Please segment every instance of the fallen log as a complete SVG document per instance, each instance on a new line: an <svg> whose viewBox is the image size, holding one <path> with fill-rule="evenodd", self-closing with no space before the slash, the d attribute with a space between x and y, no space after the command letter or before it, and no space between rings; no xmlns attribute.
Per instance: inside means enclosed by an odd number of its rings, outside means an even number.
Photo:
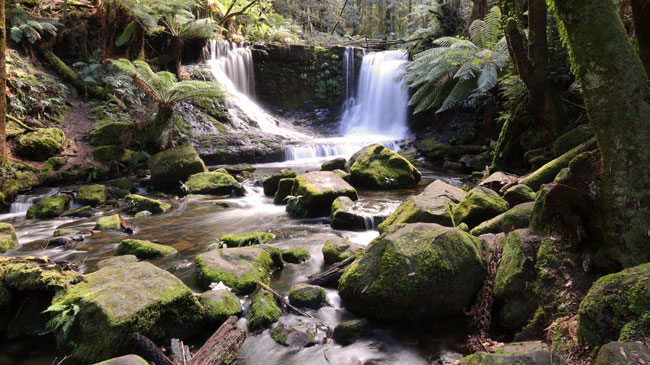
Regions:
<svg viewBox="0 0 650 365"><path fill-rule="evenodd" d="M246 331L237 329L237 316L231 316L225 321L192 358L191 365L208 365L231 364L235 359L239 350L246 338Z"/></svg>
<svg viewBox="0 0 650 365"><path fill-rule="evenodd" d="M137 354L143 357L149 362L154 363L158 365L175 365L163 352L158 346L145 336L138 333L132 333L132 340L136 348Z"/></svg>
<svg viewBox="0 0 650 365"><path fill-rule="evenodd" d="M298 308L292 305L283 297L273 290L268 286L258 280L257 279L257 284L263 289L267 291L272 294L272 295L286 306L292 310L302 315L310 318L314 318L313 316L306 312L301 310Z"/></svg>
<svg viewBox="0 0 650 365"><path fill-rule="evenodd" d="M171 340L171 345L172 359L175 364L190 365L192 364L192 356L190 350L188 346L184 345L184 343L178 339L175 338Z"/></svg>
<svg viewBox="0 0 650 365"><path fill-rule="evenodd" d="M307 282L312 285L324 285L337 280L342 276L345 267L352 263L356 258L356 256L352 256L342 261L337 263L330 266L324 271L320 273L313 275L309 277Z"/></svg>

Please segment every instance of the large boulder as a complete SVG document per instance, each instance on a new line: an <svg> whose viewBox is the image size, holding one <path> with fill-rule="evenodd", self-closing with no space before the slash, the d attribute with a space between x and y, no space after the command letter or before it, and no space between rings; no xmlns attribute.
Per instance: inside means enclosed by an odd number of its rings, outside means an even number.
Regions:
<svg viewBox="0 0 650 365"><path fill-rule="evenodd" d="M328 240L323 247L322 251L325 263L329 265L342 261L346 259L355 255L357 251L364 249L364 246L350 242L348 239L341 237L335 237Z"/></svg>
<svg viewBox="0 0 650 365"><path fill-rule="evenodd" d="M133 151L124 148L120 146L112 145L107 146L103 146L99 147L93 149L93 155L97 161L99 161L110 167L127 167L129 164L133 156L134 156Z"/></svg>
<svg viewBox="0 0 650 365"><path fill-rule="evenodd" d="M479 236L483 234L490 233L508 232L514 229L518 229L528 227L530 222L531 213L535 202L528 202L515 206L504 213L481 223L470 231L471 235Z"/></svg>
<svg viewBox="0 0 650 365"><path fill-rule="evenodd" d="M360 230L372 230L382 222L397 208L400 203L398 201L390 200L361 199L353 202L348 196L343 196L337 198L333 203L330 218L330 225L335 229Z"/></svg>
<svg viewBox="0 0 650 365"><path fill-rule="evenodd" d="M210 290L201 294L199 300L206 310L206 316L208 320L218 325L219 325L226 321L231 315L238 315L242 313L242 307L237 297L229 291L224 289L219 289L217 290Z"/></svg>
<svg viewBox="0 0 650 365"><path fill-rule="evenodd" d="M328 171L341 170L345 169L346 164L347 160L344 158L337 158L324 162L321 166L320 171Z"/></svg>
<svg viewBox="0 0 650 365"><path fill-rule="evenodd" d="M150 182L158 188L178 188L181 182L186 181L190 176L194 174L208 171L204 163L201 159L192 145L189 144L169 149L152 156L147 162L151 175Z"/></svg>
<svg viewBox="0 0 650 365"><path fill-rule="evenodd" d="M87 185L82 187L81 186L77 195L77 202L83 206L89 205L92 206L97 206L105 204L108 197L108 189L103 185Z"/></svg>
<svg viewBox="0 0 650 365"><path fill-rule="evenodd" d="M267 245L258 245L249 247L216 249L197 256L195 260L198 280L199 285L205 289L209 288L211 283L222 282L240 294L245 295L252 293L257 288L256 279L267 283L272 272L281 267L283 263L280 250L275 247Z"/></svg>
<svg viewBox="0 0 650 365"><path fill-rule="evenodd" d="M349 184L334 173L329 171L315 171L296 176L292 192L293 199L289 199L286 210L294 217L305 218L326 216L330 214L333 201L340 196L346 196L353 200L358 200L357 191Z"/></svg>
<svg viewBox="0 0 650 365"><path fill-rule="evenodd" d="M36 131L27 133L19 138L18 139L14 149L18 156L37 161L44 161L51 157L60 153L63 149L65 141L65 136L62 130L55 128L44 128Z"/></svg>
<svg viewBox="0 0 650 365"><path fill-rule="evenodd" d="M90 131L87 135L92 146L121 145L124 141L124 137L127 133L127 129L133 127L132 123L118 122L108 123Z"/></svg>
<svg viewBox="0 0 650 365"><path fill-rule="evenodd" d="M215 172L203 172L191 175L188 180L182 185L183 191L189 194L206 194L225 195L230 194L234 191L236 195L243 195L243 189L234 177L228 174L214 171Z"/></svg>
<svg viewBox="0 0 650 365"><path fill-rule="evenodd" d="M536 194L531 188L526 185L522 184L517 184L507 189L503 195L504 200L505 200L512 206L528 202L535 202Z"/></svg>
<svg viewBox="0 0 650 365"><path fill-rule="evenodd" d="M278 183L277 189L274 196L273 200L274 204L281 205L286 204L285 200L291 193L295 180L294 178L282 178Z"/></svg>
<svg viewBox="0 0 650 365"><path fill-rule="evenodd" d="M246 232L248 233L236 234L230 234L220 237L220 241L229 247L239 247L248 246L267 243L275 239L276 235L272 233L266 232Z"/></svg>
<svg viewBox="0 0 650 365"><path fill-rule="evenodd" d="M133 239L127 239L121 241L118 245L115 252L116 255L133 255L141 259L150 259L162 257L174 254L177 252L174 248L170 246L153 243L149 241Z"/></svg>
<svg viewBox="0 0 650 365"><path fill-rule="evenodd" d="M262 184L265 195L270 196L274 196L278 188L280 180L290 178L294 178L297 176L297 172L291 168L286 170L282 170L278 172L263 180Z"/></svg>
<svg viewBox="0 0 650 365"><path fill-rule="evenodd" d="M407 160L398 154L388 149L380 144L375 144L364 148L354 154L346 166L351 174L351 180L354 185L371 188L386 189L407 187L414 186L420 181L421 173Z"/></svg>
<svg viewBox="0 0 650 365"><path fill-rule="evenodd" d="M578 327L578 338L581 343L586 344L594 348L601 346L608 342L617 340L626 332L634 331L642 321L647 323L650 316L650 263L639 265L616 273L604 276L594 283L580 305Z"/></svg>
<svg viewBox="0 0 650 365"><path fill-rule="evenodd" d="M65 332L61 327L55 332L59 345L79 363L91 363L127 353L132 333L138 332L161 344L166 339L183 337L191 333L198 327L203 315L203 309L191 290L173 275L146 262L139 262L110 266L84 276L84 281L56 294L52 304L61 313L67 309L76 307L78 311L72 324Z"/></svg>
<svg viewBox="0 0 650 365"><path fill-rule="evenodd" d="M130 194L125 197L125 201L128 205L130 211L135 213L142 211L148 211L154 214L163 213L171 209L171 205L168 203L135 194Z"/></svg>
<svg viewBox="0 0 650 365"><path fill-rule="evenodd" d="M437 180L427 186L421 194L410 197L405 201L382 223L378 226L378 230L382 233L387 231L389 227L402 223L435 223L448 226L451 226L451 208L461 201L466 195L465 191L439 180Z"/></svg>
<svg viewBox="0 0 650 365"><path fill-rule="evenodd" d="M650 348L642 343L636 342L611 342L601 347L596 358L594 365L627 365L650 364Z"/></svg>
<svg viewBox="0 0 650 365"><path fill-rule="evenodd" d="M26 219L44 219L57 217L64 213L70 201L70 196L65 194L46 197L28 208L26 215Z"/></svg>
<svg viewBox="0 0 650 365"><path fill-rule="evenodd" d="M372 242L360 258L348 266L339 282L339 294L349 310L364 316L396 321L415 321L439 318L460 314L475 296L484 281L486 273L482 256L483 243L479 239L457 229L444 227L437 224L416 223L406 225Z"/></svg>
<svg viewBox="0 0 650 365"><path fill-rule="evenodd" d="M453 208L453 216L455 224L465 223L471 228L508 210L509 204L504 200L497 193L490 189L483 187L476 187L470 191L460 203Z"/></svg>
<svg viewBox="0 0 650 365"><path fill-rule="evenodd" d="M0 254L4 253L12 249L18 245L18 240L15 229L11 224L2 222L4 223L0 223Z"/></svg>

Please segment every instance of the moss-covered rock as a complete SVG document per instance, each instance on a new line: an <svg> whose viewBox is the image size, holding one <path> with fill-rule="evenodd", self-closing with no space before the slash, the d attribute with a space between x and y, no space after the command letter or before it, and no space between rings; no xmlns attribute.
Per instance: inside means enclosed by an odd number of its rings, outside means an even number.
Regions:
<svg viewBox="0 0 650 365"><path fill-rule="evenodd" d="M645 316L650 312L650 262L605 276L595 282L581 303L579 311L578 338L581 343L586 344L593 348L597 348L608 342L618 339L624 326Z"/></svg>
<svg viewBox="0 0 650 365"><path fill-rule="evenodd" d="M121 222L119 214L115 214L110 216L100 217L96 223L94 229L100 231L117 230L121 230Z"/></svg>
<svg viewBox="0 0 650 365"><path fill-rule="evenodd" d="M139 356L135 355L125 355L123 356L103 361L95 364L96 365L148 365L150 364Z"/></svg>
<svg viewBox="0 0 650 365"><path fill-rule="evenodd" d="M191 290L173 275L146 262L140 262L109 266L85 276L85 281L58 293L53 300L52 304L66 308L76 304L79 311L65 338L61 328L55 332L59 345L70 352L75 361L83 363L91 363L115 356L125 352L133 332L138 332L158 342L174 337L182 337L196 330L201 319L203 309Z"/></svg>
<svg viewBox="0 0 650 365"><path fill-rule="evenodd" d="M18 245L18 240L15 229L11 224L7 223L0 223L0 254L4 253L12 249Z"/></svg>
<svg viewBox="0 0 650 365"><path fill-rule="evenodd" d="M237 297L229 291L224 289L219 290L210 290L201 294L199 300L205 309L207 319L215 324L219 325L226 321L231 315L239 316L242 312L242 307Z"/></svg>
<svg viewBox="0 0 650 365"><path fill-rule="evenodd" d="M274 196L278 188L280 180L284 179L293 178L297 177L297 171L292 169L285 169L287 170L282 170L272 175L267 178L262 182L264 193L267 196Z"/></svg>
<svg viewBox="0 0 650 365"><path fill-rule="evenodd" d="M36 176L35 171L25 170L20 170L15 172L5 183L0 186L1 191L6 199L12 198L21 192L26 191L37 185Z"/></svg>
<svg viewBox="0 0 650 365"><path fill-rule="evenodd" d="M157 214L167 212L171 207L170 203L163 202L159 200L149 198L139 195L135 194L131 194L125 197L125 201L130 207L131 212L149 211L154 214Z"/></svg>
<svg viewBox="0 0 650 365"><path fill-rule="evenodd" d="M316 337L318 333L317 325L313 323L301 323L297 325L286 325L283 323L279 323L271 330L271 336L273 340L282 345L297 348L307 347L316 344Z"/></svg>
<svg viewBox="0 0 650 365"><path fill-rule="evenodd" d="M118 122L112 122L90 131L88 134L91 146L93 146L121 145L124 141L124 137L126 133L126 129L130 127L130 123Z"/></svg>
<svg viewBox="0 0 650 365"><path fill-rule="evenodd" d="M180 188L180 182L186 181L191 175L208 171L204 163L201 159L192 145L187 144L179 147L171 148L167 150L150 157L147 163L151 174L150 182L158 188Z"/></svg>
<svg viewBox="0 0 650 365"><path fill-rule="evenodd" d="M427 186L421 194L410 197L405 201L387 218L378 226L378 230L383 234L391 227L401 223L435 223L443 225L450 226L452 222L450 209L462 200L466 194L463 190L450 185L440 180L437 180Z"/></svg>
<svg viewBox="0 0 650 365"><path fill-rule="evenodd" d="M276 235L272 233L266 232L246 232L248 233L236 234L230 234L220 237L220 241L229 247L239 247L248 246L267 243L275 239Z"/></svg>
<svg viewBox="0 0 650 365"><path fill-rule="evenodd" d="M133 155L131 150L118 146L110 145L112 146L103 146L93 149L93 156L99 161L109 166L117 166L122 165L126 166L132 158Z"/></svg>
<svg viewBox="0 0 650 365"><path fill-rule="evenodd" d="M594 365L628 365L645 364L650 363L650 348L638 342L609 342L601 348L595 361Z"/></svg>
<svg viewBox="0 0 650 365"><path fill-rule="evenodd" d="M483 234L490 233L508 232L515 229L525 228L529 226L531 213L533 209L534 202L520 204L515 206L504 213L481 223L470 231L471 235L479 236Z"/></svg>
<svg viewBox="0 0 650 365"><path fill-rule="evenodd" d="M274 204L279 205L286 204L286 198L290 195L295 181L294 178L282 178L278 183L277 189L274 196L273 200Z"/></svg>
<svg viewBox="0 0 650 365"><path fill-rule="evenodd" d="M65 217L91 217L92 215L92 207L90 206L82 206L82 207L74 209L65 212L60 216Z"/></svg>
<svg viewBox="0 0 650 365"><path fill-rule="evenodd" d="M82 205L99 206L105 204L108 197L108 189L103 185L87 185L81 187L77 195L77 202Z"/></svg>
<svg viewBox="0 0 650 365"><path fill-rule="evenodd" d="M198 280L199 285L206 289L213 283L222 282L240 294L245 295L252 293L257 286L256 280L268 283L271 273L283 264L280 250L275 247L267 245L256 245L258 246L235 248L225 248L211 251L197 256L195 260Z"/></svg>
<svg viewBox="0 0 650 365"><path fill-rule="evenodd" d="M26 215L26 219L44 219L57 217L64 213L70 201L70 196L65 194L46 197L28 208Z"/></svg>
<svg viewBox="0 0 650 365"><path fill-rule="evenodd" d="M453 216L455 224L463 223L467 223L470 228L472 228L484 221L494 217L508 210L509 204L504 200L497 193L490 189L483 187L476 187L469 192L462 201L453 208Z"/></svg>
<svg viewBox="0 0 650 365"><path fill-rule="evenodd" d="M187 181L183 184L183 189L186 193L193 194L207 194L224 195L229 194L234 191L238 195L243 195L243 189L236 179L230 175L214 171L215 172L203 172L191 175Z"/></svg>
<svg viewBox="0 0 650 365"><path fill-rule="evenodd" d="M322 251L325 263L329 265L342 261L346 259L355 255L359 250L363 250L364 246L350 242L348 239L341 237L335 237L328 240L323 247Z"/></svg>
<svg viewBox="0 0 650 365"><path fill-rule="evenodd" d="M31 291L48 290L53 291L62 289L81 280L82 276L74 271L64 270L54 262L46 258L26 257L0 257L0 280L8 289L18 291Z"/></svg>
<svg viewBox="0 0 650 365"><path fill-rule="evenodd" d="M547 346L540 342L524 342L522 343L511 343L493 353L479 352L468 356L460 360L460 365L563 365L565 363L559 355L549 352Z"/></svg>
<svg viewBox="0 0 650 365"><path fill-rule="evenodd" d="M126 178L119 178L114 180L109 184L112 186L134 193L137 191L135 184L130 180Z"/></svg>
<svg viewBox="0 0 650 365"><path fill-rule="evenodd" d="M259 288L251 297L251 307L247 316L248 328L252 333L269 327L281 317L282 311L275 301L275 300L272 294Z"/></svg>
<svg viewBox="0 0 650 365"><path fill-rule="evenodd" d="M528 287L527 283L533 281L535 277L535 263L534 258L542 238L531 234L529 230L523 229L510 232L502 239L500 243L503 248L502 257L500 264L497 270L494 282L494 294L497 298L506 300L511 298L520 297L524 297L528 291Z"/></svg>
<svg viewBox="0 0 650 365"><path fill-rule="evenodd" d="M310 254L308 250L304 248L300 247L296 247L282 251L282 257L284 261L289 263L298 264L306 261L310 259Z"/></svg>
<svg viewBox="0 0 650 365"><path fill-rule="evenodd" d="M324 289L318 286L305 284L298 284L291 289L289 295L289 303L300 308L305 308L318 309L324 305L326 293Z"/></svg>
<svg viewBox="0 0 650 365"><path fill-rule="evenodd" d="M61 228L62 229L58 229L53 232L53 237L57 237L73 235L77 234L81 231L73 229Z"/></svg>
<svg viewBox="0 0 650 365"><path fill-rule="evenodd" d="M134 216L136 218L141 218L148 217L154 214L149 211L145 210L137 212Z"/></svg>
<svg viewBox="0 0 650 365"><path fill-rule="evenodd" d="M373 241L360 258L347 267L339 282L339 293L347 308L360 315L388 320L413 321L445 317L462 313L463 308L472 300L481 286L486 274L482 257L482 243L476 238L460 230L445 227L435 224L415 223L406 225Z"/></svg>
<svg viewBox="0 0 650 365"><path fill-rule="evenodd" d="M133 263L138 261L137 257L133 255L120 255L122 256L117 256L108 258L100 261L97 264L97 268L100 269L110 266L119 265L127 263Z"/></svg>
<svg viewBox="0 0 650 365"><path fill-rule="evenodd" d="M325 171L344 170L346 165L347 160L344 158L336 158L322 163L320 170Z"/></svg>
<svg viewBox="0 0 650 365"><path fill-rule="evenodd" d="M503 199L507 201L511 205L509 206L514 206L520 204L534 201L536 197L536 193L532 189L526 185L522 184L517 184L507 189L504 194Z"/></svg>
<svg viewBox="0 0 650 365"><path fill-rule="evenodd" d="M558 157L586 141L593 136L593 132L589 124L583 124L565 133L556 139L553 145L553 153L555 157Z"/></svg>
<svg viewBox="0 0 650 365"><path fill-rule="evenodd" d="M340 343L347 344L354 342L370 334L370 322L366 319L357 319L339 323L333 330L333 339Z"/></svg>
<svg viewBox="0 0 650 365"><path fill-rule="evenodd" d="M32 160L40 161L44 161L51 157L60 153L63 149L65 141L65 136L62 130L55 128L44 128L24 135L19 138L14 148L15 152L21 157Z"/></svg>
<svg viewBox="0 0 650 365"><path fill-rule="evenodd" d="M361 199L353 202L349 197L343 196L337 198L332 204L332 208L330 218L330 225L335 229L360 230L371 230L385 220L399 205L399 201L383 199Z"/></svg>
<svg viewBox="0 0 650 365"><path fill-rule="evenodd" d="M388 149L380 144L375 144L364 148L353 155L347 166L351 175L351 180L353 185L371 188L384 189L398 188L414 186L420 181L421 173L407 160L398 154Z"/></svg>
<svg viewBox="0 0 650 365"><path fill-rule="evenodd" d="M173 247L165 245L158 244L143 240L131 239L127 239L121 241L117 247L115 253L117 255L133 255L140 259L151 259L171 255L177 252Z"/></svg>
<svg viewBox="0 0 650 365"><path fill-rule="evenodd" d="M555 183L559 182L568 176L569 172L569 168L568 167L560 170L556 176L553 181Z"/></svg>
<svg viewBox="0 0 650 365"><path fill-rule="evenodd" d="M349 184L332 172L328 171L315 171L296 176L291 194L294 198L289 200L286 208L290 215L301 218L316 217L326 216L330 214L333 201L340 196L346 196L353 200L358 200L357 191Z"/></svg>

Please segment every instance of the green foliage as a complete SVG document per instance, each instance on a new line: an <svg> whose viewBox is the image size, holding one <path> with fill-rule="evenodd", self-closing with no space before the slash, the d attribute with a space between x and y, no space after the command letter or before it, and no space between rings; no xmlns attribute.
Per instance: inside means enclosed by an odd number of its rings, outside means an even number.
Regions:
<svg viewBox="0 0 650 365"><path fill-rule="evenodd" d="M294 43L297 39L297 34L301 28L294 24L291 19L286 18L281 15L272 13L260 18L252 28L249 34L249 39L253 41L262 41L282 43Z"/></svg>
<svg viewBox="0 0 650 365"><path fill-rule="evenodd" d="M79 313L80 307L75 304L69 304L65 305L61 304L52 304L42 313L50 313L54 316L46 323L46 327L51 330L61 330L61 333L64 340L67 339L70 329L74 323L77 315Z"/></svg>
<svg viewBox="0 0 650 365"><path fill-rule="evenodd" d="M295 195L289 195L283 200L286 202L287 206L287 211L296 212L298 216L302 216L307 210L305 206L304 205L303 196L301 195L293 196Z"/></svg>
<svg viewBox="0 0 650 365"><path fill-rule="evenodd" d="M162 16L161 22L165 27L165 31L169 33L172 37L179 38L202 38L206 39L211 38L215 38L219 36L218 32L224 29L218 25L211 18L195 19L192 13L186 10L180 9L172 13L167 13Z"/></svg>
<svg viewBox="0 0 650 365"><path fill-rule="evenodd" d="M156 33L161 31L165 28L158 22L167 14L172 14L180 10L191 10L196 6L197 2L192 0L159 0L153 1L131 0L108 0L103 3L108 7L115 6L124 10L139 24L149 33ZM126 44L131 37L135 28L135 23L131 22L118 38L116 43Z"/></svg>
<svg viewBox="0 0 650 365"><path fill-rule="evenodd" d="M6 16L12 26L10 30L10 35L12 40L17 43L23 43L26 41L30 44L34 44L42 39L45 34L55 37L57 33L56 25L59 25L55 21L39 19L34 18L24 9L20 5L8 7L6 10Z"/></svg>
<svg viewBox="0 0 650 365"><path fill-rule="evenodd" d="M493 7L490 11L485 20L475 20L470 27L470 39L465 39L458 37L445 37L437 39L433 42L436 47L415 55L414 61L409 64L406 79L409 85L418 89L408 104L416 106L415 113L435 108L440 112L450 109L458 103L470 97L475 98L487 93L497 85L499 73L506 67L508 59L507 44L501 28L499 7Z"/></svg>

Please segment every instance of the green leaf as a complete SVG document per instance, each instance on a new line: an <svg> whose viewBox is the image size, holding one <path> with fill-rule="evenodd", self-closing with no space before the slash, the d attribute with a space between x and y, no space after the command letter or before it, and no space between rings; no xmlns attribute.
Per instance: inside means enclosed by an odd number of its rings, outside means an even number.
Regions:
<svg viewBox="0 0 650 365"><path fill-rule="evenodd" d="M115 44L116 47L120 47L128 43L130 40L135 30L137 25L137 21L132 21L132 22L128 24L120 36L116 39Z"/></svg>

